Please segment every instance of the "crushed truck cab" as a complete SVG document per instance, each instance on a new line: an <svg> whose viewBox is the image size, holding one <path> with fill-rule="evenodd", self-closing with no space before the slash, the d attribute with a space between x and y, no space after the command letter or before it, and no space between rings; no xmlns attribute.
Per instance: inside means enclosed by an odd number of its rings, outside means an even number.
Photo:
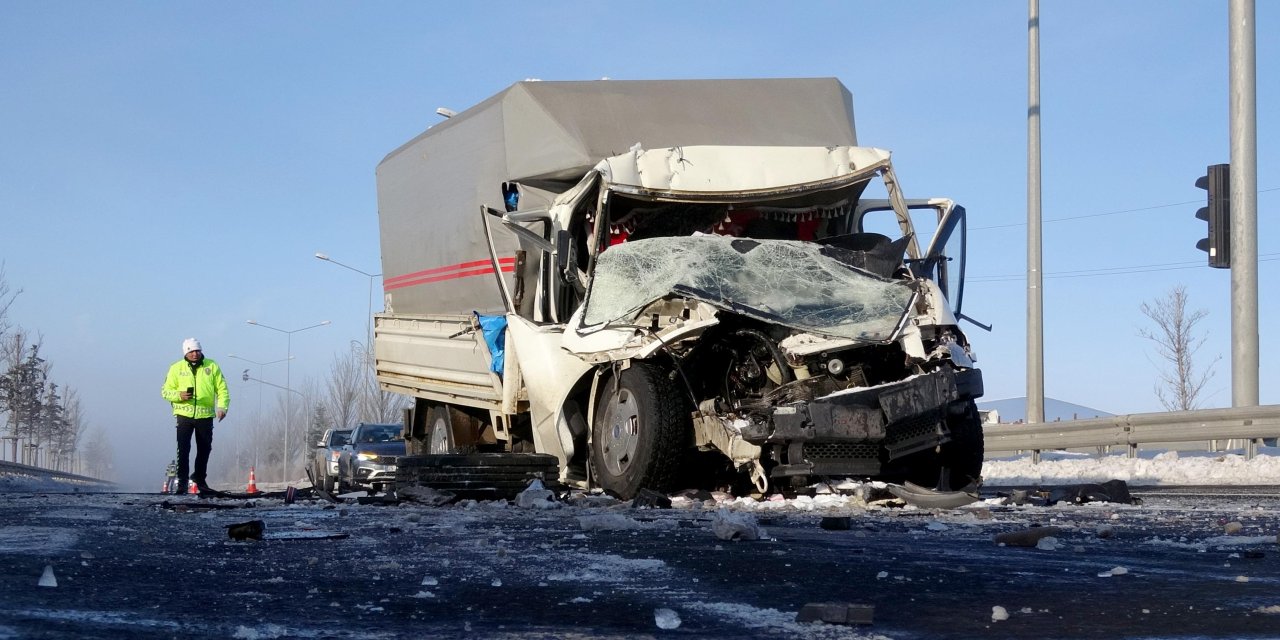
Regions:
<svg viewBox="0 0 1280 640"><path fill-rule="evenodd" d="M902 194L887 150L856 146L849 93L832 80L522 83L474 108L471 146L457 133L429 132L385 159L378 172L387 312L376 317L376 354L380 386L417 398L406 428L413 455L475 450L552 454L560 461L560 480L631 496L643 488L670 490L685 484L747 484L759 491L825 477L880 477L956 489L980 480L983 438L974 399L982 395L982 379L958 321L963 293L965 210L946 199L910 200ZM528 176L512 172L513 137L547 134L519 130L507 106L542 94L541 110L578 144L538 149L538 163L565 147L560 169ZM507 160L469 177L421 174L438 192L410 180L405 165L458 152L463 166L486 164L470 157L486 145ZM646 97L655 110L719 108L719 118L694 131L681 119L664 132L643 109ZM624 153L606 153L584 164L602 138L628 135L618 95L639 120ZM470 204L471 211L438 211L427 203L432 196ZM750 87L763 97L752 104L737 100ZM863 194L875 182L887 197L871 200ZM933 237L920 238L914 226L926 219ZM688 144L671 144L669 133L685 134ZM502 127L483 126L498 110Z"/></svg>

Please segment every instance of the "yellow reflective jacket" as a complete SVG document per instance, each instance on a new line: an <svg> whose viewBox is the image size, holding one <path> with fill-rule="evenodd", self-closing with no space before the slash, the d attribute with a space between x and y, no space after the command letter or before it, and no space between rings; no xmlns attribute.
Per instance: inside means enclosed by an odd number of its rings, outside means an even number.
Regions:
<svg viewBox="0 0 1280 640"><path fill-rule="evenodd" d="M174 415L196 418L206 418L215 416L215 406L226 410L229 405L229 394L227 384L220 368L213 360L205 357L199 366L194 367L184 358L172 364L168 371L161 393L163 398L172 403ZM194 388L194 394L192 400L182 401L179 395L189 387Z"/></svg>

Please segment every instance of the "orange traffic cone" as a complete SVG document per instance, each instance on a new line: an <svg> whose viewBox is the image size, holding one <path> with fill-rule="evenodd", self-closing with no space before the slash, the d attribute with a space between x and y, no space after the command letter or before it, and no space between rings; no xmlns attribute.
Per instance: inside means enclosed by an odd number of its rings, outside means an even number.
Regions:
<svg viewBox="0 0 1280 640"><path fill-rule="evenodd" d="M196 483L192 482L189 486L188 494L199 494L198 488Z"/></svg>
<svg viewBox="0 0 1280 640"><path fill-rule="evenodd" d="M170 484L167 479L162 485L162 489L161 494L170 494Z"/></svg>
<svg viewBox="0 0 1280 640"><path fill-rule="evenodd" d="M246 491L246 493L251 494L255 494L259 492L258 488L256 486L256 482L255 471L254 467L251 467L249 475L248 484Z"/></svg>

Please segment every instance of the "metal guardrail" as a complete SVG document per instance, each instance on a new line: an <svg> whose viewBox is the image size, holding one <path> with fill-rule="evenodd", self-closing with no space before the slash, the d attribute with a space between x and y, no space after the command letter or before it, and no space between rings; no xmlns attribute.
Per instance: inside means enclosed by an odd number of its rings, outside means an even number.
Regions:
<svg viewBox="0 0 1280 640"><path fill-rule="evenodd" d="M115 485L110 482L91 477L11 462L0 461L0 476L21 476L42 479L48 479L105 488Z"/></svg>
<svg viewBox="0 0 1280 640"><path fill-rule="evenodd" d="M1128 446L1130 458L1136 456L1138 446L1199 441L1228 440L1247 440L1246 455L1251 459L1256 453L1257 439L1280 437L1280 404L1251 407L1121 415L1112 417L1033 424L990 424L983 427L986 453L1032 451L1037 461L1040 451L1086 447Z"/></svg>

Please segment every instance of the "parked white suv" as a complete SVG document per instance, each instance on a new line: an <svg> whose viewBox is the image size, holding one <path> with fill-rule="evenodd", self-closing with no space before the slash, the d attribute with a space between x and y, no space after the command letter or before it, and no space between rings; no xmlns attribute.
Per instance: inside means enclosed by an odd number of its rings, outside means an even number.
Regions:
<svg viewBox="0 0 1280 640"><path fill-rule="evenodd" d="M327 429L317 444L313 459L313 481L317 487L331 493L336 487L338 475L338 462L341 451L341 447L350 441L351 429Z"/></svg>

